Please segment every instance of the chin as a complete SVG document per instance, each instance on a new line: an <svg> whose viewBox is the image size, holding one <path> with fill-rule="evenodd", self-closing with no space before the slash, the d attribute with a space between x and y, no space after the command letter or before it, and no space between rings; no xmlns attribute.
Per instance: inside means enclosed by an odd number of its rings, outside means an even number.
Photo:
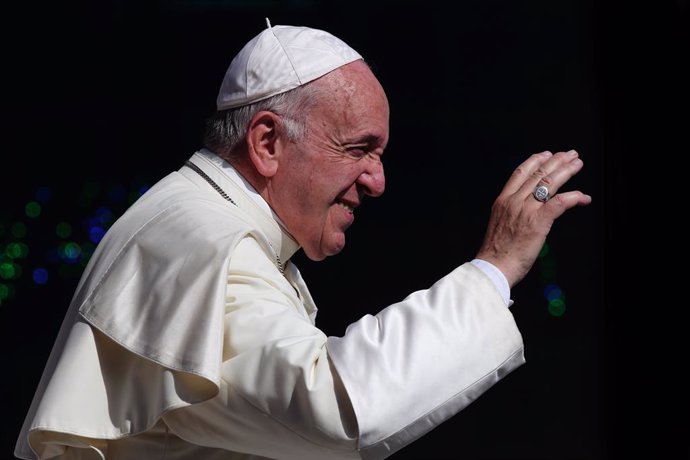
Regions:
<svg viewBox="0 0 690 460"><path fill-rule="evenodd" d="M324 260L327 256L326 254L320 253L314 254L309 252L305 250L305 253L307 257L311 260L316 262Z"/></svg>
<svg viewBox="0 0 690 460"><path fill-rule="evenodd" d="M303 247L304 252L309 259L313 261L319 261L323 260L327 257L333 256L338 254L344 249L345 245L345 241L344 234L341 234L339 238L337 238L328 245L324 247L319 246L319 247L315 249L311 249Z"/></svg>

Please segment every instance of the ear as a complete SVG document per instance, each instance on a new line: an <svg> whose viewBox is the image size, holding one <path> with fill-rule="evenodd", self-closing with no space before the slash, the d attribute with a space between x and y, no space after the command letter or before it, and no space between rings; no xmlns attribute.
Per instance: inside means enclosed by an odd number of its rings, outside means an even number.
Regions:
<svg viewBox="0 0 690 460"><path fill-rule="evenodd" d="M277 126L280 123L279 116L272 112L268 111L261 111L254 115L247 130L246 141L249 157L250 160L259 174L265 177L271 177L277 173L278 166L282 145L280 141L280 131Z"/></svg>

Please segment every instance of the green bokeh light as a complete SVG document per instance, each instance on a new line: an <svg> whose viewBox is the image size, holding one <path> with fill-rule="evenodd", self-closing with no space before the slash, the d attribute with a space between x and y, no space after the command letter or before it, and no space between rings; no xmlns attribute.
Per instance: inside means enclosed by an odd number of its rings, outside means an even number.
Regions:
<svg viewBox="0 0 690 460"><path fill-rule="evenodd" d="M8 258L12 259L19 258L21 253L21 249L17 243L12 243L8 244L4 251L4 252Z"/></svg>
<svg viewBox="0 0 690 460"><path fill-rule="evenodd" d="M25 212L28 217L33 218L37 218L41 213L42 208L40 204L39 203L35 201L30 201L25 207Z"/></svg>
<svg viewBox="0 0 690 460"><path fill-rule="evenodd" d="M566 306L564 300L557 298L549 301L548 308L549 313L553 316L560 317L565 313Z"/></svg>
<svg viewBox="0 0 690 460"><path fill-rule="evenodd" d="M549 254L549 247L548 243L545 243L542 248L538 256L540 258L544 257Z"/></svg>
<svg viewBox="0 0 690 460"><path fill-rule="evenodd" d="M15 296L16 288L11 284L0 283L0 306L4 300L12 300Z"/></svg>
<svg viewBox="0 0 690 460"><path fill-rule="evenodd" d="M56 234L61 238L65 239L69 237L72 233L72 227L69 223L65 222L61 222L57 224L56 229Z"/></svg>
<svg viewBox="0 0 690 460"><path fill-rule="evenodd" d="M81 253L81 247L75 242L62 243L59 248L59 252L62 258L69 262L75 262L79 257Z"/></svg>
<svg viewBox="0 0 690 460"><path fill-rule="evenodd" d="M13 236L17 238L21 238L25 237L27 232L27 228L25 224L22 222L18 221L13 224L11 228L11 232Z"/></svg>
<svg viewBox="0 0 690 460"><path fill-rule="evenodd" d="M112 186L99 181L83 181L74 197L68 197L69 202L56 202L56 198L64 201L65 197L55 193L49 185L39 187L33 195L20 202L19 212L13 215L0 208L0 284L3 293L0 299L4 306L13 301L15 291L19 292L24 278L35 281L32 285L41 284L42 277L37 278L35 264L50 264L50 274L65 278L79 278L93 254L100 237L94 237L92 229L96 228L104 232L127 206L127 197L132 203L150 188L144 181L138 179L128 186L120 184ZM49 202L53 205L70 209L80 205L85 206L82 213L89 209L94 210L89 218L83 220L90 225L86 228L81 228L80 219L63 215L50 222L37 227L41 219L47 218L51 208L47 207ZM41 254L44 254L44 260L33 260ZM87 231L86 238L82 233L82 229Z"/></svg>
<svg viewBox="0 0 690 460"><path fill-rule="evenodd" d="M12 242L7 245L4 252L10 259L25 258L28 254L28 246L23 243Z"/></svg>
<svg viewBox="0 0 690 460"><path fill-rule="evenodd" d="M17 265L11 262L2 262L0 265L0 278L5 279L12 279L16 277L17 273Z"/></svg>

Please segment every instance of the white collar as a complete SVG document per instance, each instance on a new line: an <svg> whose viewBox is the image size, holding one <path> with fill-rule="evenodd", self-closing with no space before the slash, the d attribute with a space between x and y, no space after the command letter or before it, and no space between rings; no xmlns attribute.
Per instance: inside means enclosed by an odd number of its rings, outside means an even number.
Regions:
<svg viewBox="0 0 690 460"><path fill-rule="evenodd" d="M248 214L257 225L266 235L277 254L281 263L285 264L300 247L287 230L282 222L266 201L262 198L253 186L229 163L207 149L200 149L189 160L198 167L227 194L231 197L233 202L243 211Z"/></svg>
<svg viewBox="0 0 690 460"><path fill-rule="evenodd" d="M234 166L223 159L211 151L204 148L197 152L198 154L203 156L220 168L246 193L262 208L269 214L274 214L270 206L249 182L236 170Z"/></svg>

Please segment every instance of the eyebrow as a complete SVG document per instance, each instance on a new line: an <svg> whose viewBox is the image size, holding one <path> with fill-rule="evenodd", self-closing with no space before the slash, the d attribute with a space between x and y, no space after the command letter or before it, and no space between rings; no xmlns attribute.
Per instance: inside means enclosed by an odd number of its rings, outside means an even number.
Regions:
<svg viewBox="0 0 690 460"><path fill-rule="evenodd" d="M379 146L383 141L383 137L372 133L367 134L363 135L352 140L346 143L349 144L365 144L369 146Z"/></svg>

